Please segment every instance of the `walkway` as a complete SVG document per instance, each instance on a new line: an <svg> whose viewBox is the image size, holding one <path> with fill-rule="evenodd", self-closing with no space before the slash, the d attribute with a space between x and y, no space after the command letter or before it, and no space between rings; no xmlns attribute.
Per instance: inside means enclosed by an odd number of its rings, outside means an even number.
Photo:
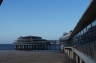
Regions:
<svg viewBox="0 0 96 63"><path fill-rule="evenodd" d="M51 51L52 52L46 51L33 51L35 52L30 51L26 52L28 51L0 51L0 63L71 63L67 61L69 61L69 59L62 53L57 52L53 52Z"/></svg>

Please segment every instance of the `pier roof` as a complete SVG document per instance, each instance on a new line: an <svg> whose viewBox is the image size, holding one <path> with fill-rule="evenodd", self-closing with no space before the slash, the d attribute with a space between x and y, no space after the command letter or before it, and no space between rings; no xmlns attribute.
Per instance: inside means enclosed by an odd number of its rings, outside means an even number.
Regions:
<svg viewBox="0 0 96 63"><path fill-rule="evenodd" d="M0 0L0 6L2 4L3 0Z"/></svg>
<svg viewBox="0 0 96 63"><path fill-rule="evenodd" d="M96 18L96 0L93 0L88 8L85 12L83 16L82 16L80 20L77 24L72 33L70 38L71 38L80 31L84 28L89 24L95 20Z"/></svg>

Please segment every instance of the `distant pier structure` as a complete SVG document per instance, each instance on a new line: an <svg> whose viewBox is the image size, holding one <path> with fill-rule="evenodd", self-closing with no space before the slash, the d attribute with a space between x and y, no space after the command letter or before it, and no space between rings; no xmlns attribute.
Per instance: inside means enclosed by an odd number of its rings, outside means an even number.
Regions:
<svg viewBox="0 0 96 63"><path fill-rule="evenodd" d="M15 49L18 50L47 50L49 45L50 45L50 41L49 43L47 40L40 38L42 37L34 36L27 36L23 37L19 37L15 42Z"/></svg>

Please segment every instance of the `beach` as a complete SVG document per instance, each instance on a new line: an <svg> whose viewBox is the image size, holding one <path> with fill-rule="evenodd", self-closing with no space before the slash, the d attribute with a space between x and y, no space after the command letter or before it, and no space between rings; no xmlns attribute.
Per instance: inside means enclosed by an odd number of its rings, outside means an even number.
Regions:
<svg viewBox="0 0 96 63"><path fill-rule="evenodd" d="M66 62L68 59L64 57L66 57L64 53L57 52L51 51L52 52L48 51L20 51L10 50L6 50L4 51L0 51L0 63L68 63Z"/></svg>

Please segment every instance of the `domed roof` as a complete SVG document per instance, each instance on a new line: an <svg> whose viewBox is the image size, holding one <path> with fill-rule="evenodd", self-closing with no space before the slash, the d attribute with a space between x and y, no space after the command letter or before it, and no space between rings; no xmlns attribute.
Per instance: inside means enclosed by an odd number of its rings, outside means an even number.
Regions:
<svg viewBox="0 0 96 63"><path fill-rule="evenodd" d="M72 32L71 32L67 33L67 34L62 36L60 39L61 40L68 40L70 37Z"/></svg>

